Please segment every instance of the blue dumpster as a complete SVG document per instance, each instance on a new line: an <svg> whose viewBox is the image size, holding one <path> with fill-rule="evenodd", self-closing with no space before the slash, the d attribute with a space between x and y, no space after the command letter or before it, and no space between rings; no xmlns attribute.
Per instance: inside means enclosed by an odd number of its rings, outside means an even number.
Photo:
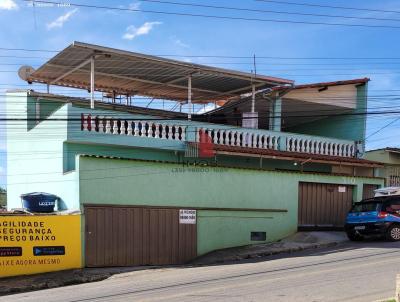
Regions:
<svg viewBox="0 0 400 302"><path fill-rule="evenodd" d="M59 198L58 196L52 194L41 192L34 192L32 193L22 194L21 197L23 203L23 207L27 209L27 210L31 212L46 213L54 212L54 209L56 202Z"/></svg>

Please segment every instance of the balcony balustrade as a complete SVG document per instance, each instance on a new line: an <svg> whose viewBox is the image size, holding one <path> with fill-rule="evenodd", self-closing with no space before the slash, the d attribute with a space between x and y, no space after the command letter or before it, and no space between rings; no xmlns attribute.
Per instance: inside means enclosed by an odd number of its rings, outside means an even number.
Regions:
<svg viewBox="0 0 400 302"><path fill-rule="evenodd" d="M156 139L172 140L185 142L188 141L199 141L200 133L206 133L214 144L238 147L265 149L322 155L345 157L356 157L356 147L355 142L347 140L282 132L244 128L222 125L198 123L194 122L185 125L179 124L179 121L165 121L137 120L109 117L101 115L81 114L81 130L91 132L114 135L141 137ZM188 137L188 131L194 131L195 135L191 136L193 140Z"/></svg>
<svg viewBox="0 0 400 302"><path fill-rule="evenodd" d="M155 138L181 141L185 141L185 133L186 127L178 125L172 123L151 121L131 120L110 117L95 115L97 116L87 115L83 114L81 118L81 130L100 133L118 135L124 135L140 137Z"/></svg>

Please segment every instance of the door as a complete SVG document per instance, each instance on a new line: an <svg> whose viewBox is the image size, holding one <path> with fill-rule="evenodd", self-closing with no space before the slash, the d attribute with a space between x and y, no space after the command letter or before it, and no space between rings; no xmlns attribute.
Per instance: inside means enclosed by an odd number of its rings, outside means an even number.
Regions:
<svg viewBox="0 0 400 302"><path fill-rule="evenodd" d="M86 267L122 266L151 265L182 264L197 256L197 244L196 224L179 224L179 209L167 208L100 206L87 206L85 210L85 245Z"/></svg>
<svg viewBox="0 0 400 302"><path fill-rule="evenodd" d="M378 185L368 184L364 184L363 187L363 199L366 199L373 198L375 194L374 191L375 190L379 188L379 186Z"/></svg>
<svg viewBox="0 0 400 302"><path fill-rule="evenodd" d="M353 199L353 186L348 185L299 182L299 197L298 220L299 227L343 227L345 222L346 216L352 205Z"/></svg>

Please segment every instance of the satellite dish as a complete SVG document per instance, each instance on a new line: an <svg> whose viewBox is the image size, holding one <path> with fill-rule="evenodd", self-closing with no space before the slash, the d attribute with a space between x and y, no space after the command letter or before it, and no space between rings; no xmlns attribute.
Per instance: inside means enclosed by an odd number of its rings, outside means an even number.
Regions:
<svg viewBox="0 0 400 302"><path fill-rule="evenodd" d="M21 79L25 81L28 81L28 79L35 71L35 69L34 68L30 66L24 65L25 66L21 66L18 71L18 74Z"/></svg>

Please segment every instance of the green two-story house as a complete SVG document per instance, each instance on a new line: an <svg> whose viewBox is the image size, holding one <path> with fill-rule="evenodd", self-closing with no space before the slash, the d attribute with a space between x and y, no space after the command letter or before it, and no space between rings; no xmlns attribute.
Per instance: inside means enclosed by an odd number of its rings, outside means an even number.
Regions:
<svg viewBox="0 0 400 302"><path fill-rule="evenodd" d="M353 202L361 199L365 185L381 186L384 181L374 173L379 164L360 158L364 151L368 79L299 85L290 80L200 65L76 42L34 71L25 67L23 77L27 82L47 85L47 92L9 90L6 100L7 122L7 205L9 209L21 207L20 195L32 192L46 192L59 196L57 211L82 211L85 262L87 266L101 266L181 263L217 249L279 240L297 231L298 227L309 228L320 227L339 228L343 225L345 214ZM170 111L136 106L134 98L139 96L175 101L179 110ZM51 94L54 85L90 91L90 99ZM193 113L193 104L217 104L216 109L200 114ZM100 92L105 98L97 99Z"/></svg>

